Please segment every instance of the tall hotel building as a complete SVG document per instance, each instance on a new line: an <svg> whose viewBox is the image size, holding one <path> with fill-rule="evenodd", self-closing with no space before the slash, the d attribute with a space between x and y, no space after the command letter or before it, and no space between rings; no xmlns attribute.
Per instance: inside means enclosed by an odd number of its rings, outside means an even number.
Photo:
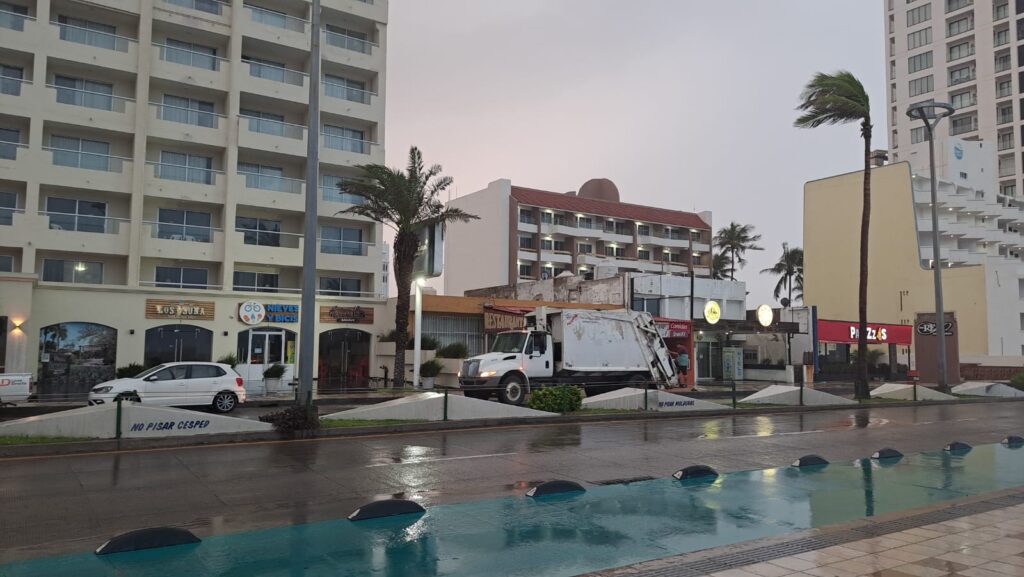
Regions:
<svg viewBox="0 0 1024 577"><path fill-rule="evenodd" d="M298 317L317 314L318 377L322 387L355 382L369 375L375 316L386 299L386 249L379 224L340 212L362 199L341 193L338 182L358 175L354 165L383 161L387 0L322 0L320 126L308 126L311 3L303 0L0 0L0 373L31 373L40 396L63 397L81 394L125 364L215 359L233 352L249 388L260 389L264 367L280 362L292 376L296 367ZM319 139L317 311L300 310L307 138Z"/></svg>

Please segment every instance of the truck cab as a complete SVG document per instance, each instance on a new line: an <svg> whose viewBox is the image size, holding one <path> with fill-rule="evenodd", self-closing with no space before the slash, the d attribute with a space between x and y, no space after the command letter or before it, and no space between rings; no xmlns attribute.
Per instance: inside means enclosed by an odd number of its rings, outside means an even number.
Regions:
<svg viewBox="0 0 1024 577"><path fill-rule="evenodd" d="M502 402L519 405L524 401L531 380L551 378L554 373L554 349L551 334L544 331L528 330L502 332L496 335L490 352L465 360L459 374L459 382L466 396L485 399L496 393Z"/></svg>

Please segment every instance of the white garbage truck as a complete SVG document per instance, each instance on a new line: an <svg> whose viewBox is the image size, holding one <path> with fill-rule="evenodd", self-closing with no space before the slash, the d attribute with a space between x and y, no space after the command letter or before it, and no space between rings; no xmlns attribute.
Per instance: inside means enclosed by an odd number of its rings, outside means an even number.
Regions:
<svg viewBox="0 0 1024 577"><path fill-rule="evenodd" d="M622 309L608 310L564 309L540 307L527 315L526 329L501 332L494 337L490 352L467 359L462 363L458 381L466 396L485 399L495 394L504 403L521 405L531 388L555 384L583 385L589 395L626 386L662 386L675 381L674 365L665 343L648 313Z"/></svg>

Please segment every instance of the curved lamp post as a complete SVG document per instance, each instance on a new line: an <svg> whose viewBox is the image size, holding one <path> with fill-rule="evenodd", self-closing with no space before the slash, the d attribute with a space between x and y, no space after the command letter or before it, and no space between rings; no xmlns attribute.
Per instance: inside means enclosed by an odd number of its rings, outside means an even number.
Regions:
<svg viewBox="0 0 1024 577"><path fill-rule="evenodd" d="M934 129L942 119L955 113L955 108L949 104L937 102L925 102L911 105L906 112L908 117L921 120L924 125L929 146L931 209L933 256L932 263L934 282L936 321L938 336L938 390L948 393L946 343L944 326L945 322L941 270L940 234L938 224L937 189L937 178L935 164L934 141Z"/></svg>

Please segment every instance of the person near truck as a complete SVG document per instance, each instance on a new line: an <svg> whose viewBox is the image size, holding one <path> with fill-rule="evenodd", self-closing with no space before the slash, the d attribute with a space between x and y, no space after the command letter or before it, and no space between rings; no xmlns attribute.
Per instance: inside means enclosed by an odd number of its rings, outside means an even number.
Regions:
<svg viewBox="0 0 1024 577"><path fill-rule="evenodd" d="M679 345L677 348L677 354L675 360L677 370L680 375L679 380L680 384L686 385L686 379L690 362L689 361L689 356L687 348L683 345Z"/></svg>

